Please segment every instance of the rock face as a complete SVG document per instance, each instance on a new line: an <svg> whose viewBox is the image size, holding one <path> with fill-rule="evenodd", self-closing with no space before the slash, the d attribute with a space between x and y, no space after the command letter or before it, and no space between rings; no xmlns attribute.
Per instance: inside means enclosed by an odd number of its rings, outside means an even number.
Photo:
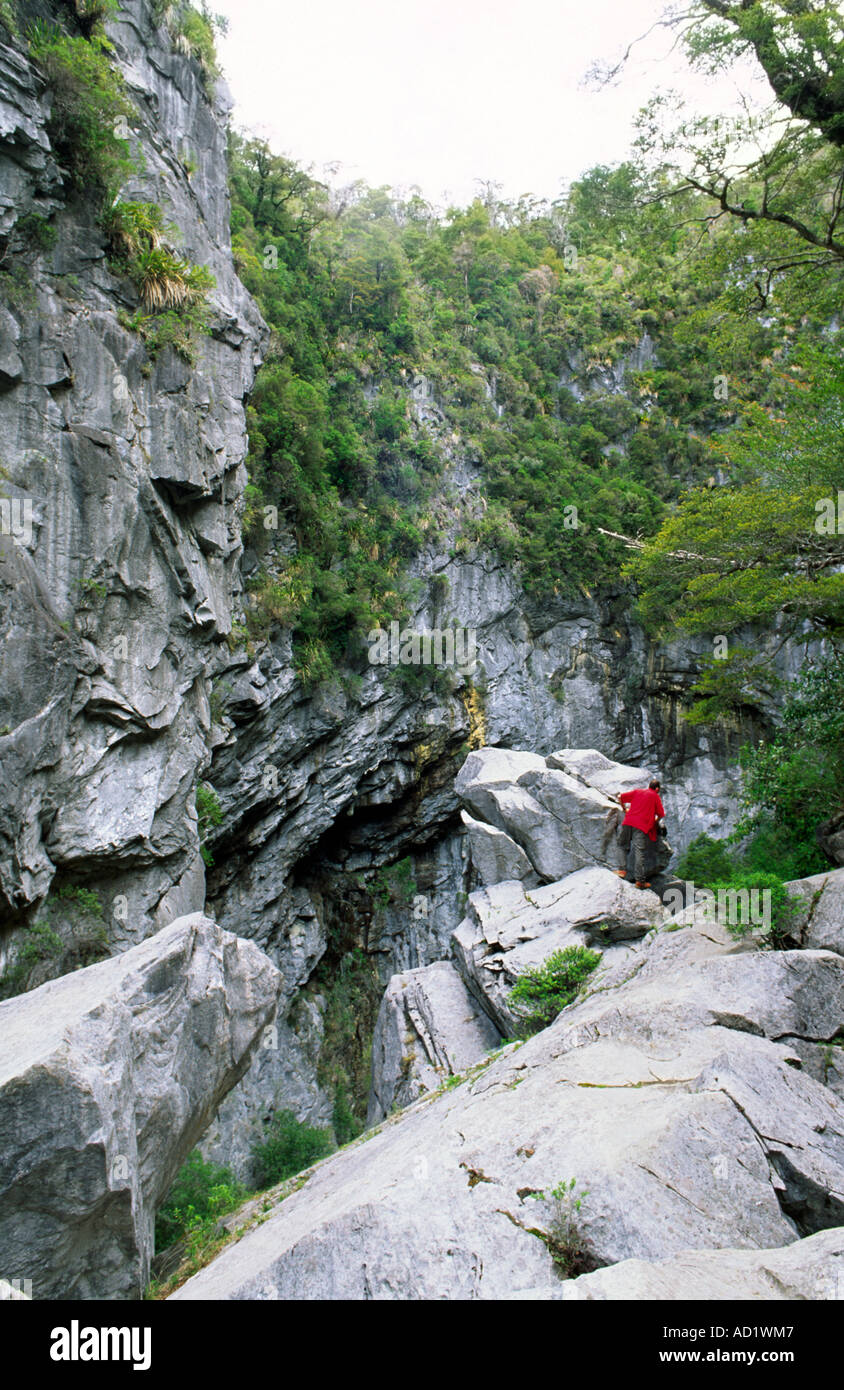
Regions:
<svg viewBox="0 0 844 1390"><path fill-rule="evenodd" d="M270 1217L183 1286L175 1298L559 1298L564 1291L543 1238L553 1238L550 1189L570 1177L589 1194L577 1219L577 1241L595 1270L627 1260L657 1261L695 1251L769 1251L844 1224L844 1106L832 1091L804 1074L790 1038L827 1042L844 1025L844 960L828 951L772 953L738 949L717 927L691 913L687 925L650 936L609 972L594 993L564 1011L553 1025L437 1097L424 1097L367 1138L324 1161Z"/></svg>
<svg viewBox="0 0 844 1390"><path fill-rule="evenodd" d="M22 272L30 288L0 310L0 447L10 508L21 524L0 536L0 884L0 916L8 926L25 924L53 886L69 879L95 889L105 909L111 946L122 950L187 911L205 907L194 803L197 782L210 761L209 690L240 602L240 517L246 443L244 398L251 388L267 331L233 269L226 171L228 99L222 86L209 98L196 62L174 51L167 33L153 24L150 0L125 0L108 31L134 107L130 140L139 168L122 191L123 199L157 202L176 229L180 253L213 272L212 332L198 343L195 368L168 347L151 362L140 337L123 325L138 306L133 289L109 264L103 231L93 223L91 207L65 188L48 136L50 90L28 57L0 43L0 233L4 238L4 268ZM32 217L51 217L56 239L51 249L33 249L16 226ZM68 8L48 1L38 11L68 20ZM191 177L182 160L191 150Z"/></svg>
<svg viewBox="0 0 844 1390"><path fill-rule="evenodd" d="M618 764L594 750L562 750L543 760L532 754L486 748L469 755L455 782L455 790L472 812L489 824L484 838L476 821L469 824L470 851L481 881L487 886L514 877L528 882L533 874L546 883L557 881L579 869L598 864L616 868L615 832L607 818L618 805L614 798L618 793L647 785L652 773ZM654 847L654 860L663 865L667 860L659 842Z"/></svg>
<svg viewBox="0 0 844 1390"><path fill-rule="evenodd" d="M844 868L818 874L788 884L788 893L800 904L794 926L801 944L811 948L831 950L844 956Z"/></svg>
<svg viewBox="0 0 844 1390"><path fill-rule="evenodd" d="M630 764L658 765L670 787L667 805L678 850L702 829L724 833L734 813L730 742L684 725L678 714L708 646L703 637L652 647L631 618L627 593L537 601L524 592L517 572L488 551L455 540L485 508L483 472L452 440L453 428L431 384L417 377L408 391L408 409L440 438L447 461L436 540L411 565L421 593L413 620L421 628L460 626L477 632L479 665L474 681L456 677L451 695L411 694L371 667L354 690L336 683L309 693L294 676L289 633L249 650L235 643L232 625L244 619L243 579L258 561L242 551L240 527L246 446L244 404L265 344L265 328L236 275L230 249L224 87L209 93L199 68L154 22L151 0L124 0L107 29L136 109L129 124L139 167L122 196L157 202L179 231L180 251L215 274L212 333L198 343L195 367L168 349L151 362L139 337L124 325L138 305L130 285L113 271L88 206L71 195L48 138L50 95L39 72L16 45L0 44L0 232L4 264L22 267L26 292L0 303L0 461L8 474L1 486L26 523L0 542L0 968L14 967L26 932L46 911L64 949L40 962L32 984L70 968L90 948L124 951L184 913L204 908L267 951L284 975L276 1051L263 1053L214 1123L207 1150L246 1173L252 1129L267 1108L287 1104L312 1123L330 1120L333 1097L317 1083L326 983L313 977L328 948L333 903L348 909L349 938L375 961L382 981L444 957L470 890L514 874L526 884L594 862L572 826L565 860L546 833L564 778L576 781L584 806L602 794L599 763L578 760L596 746ZM534 869L519 837L476 813L466 826L453 783L466 744L538 749L535 785L517 788L523 816L537 817L543 873ZM199 850L194 794L200 778L212 783L223 813L210 845L217 863L208 877ZM356 886L409 857L416 891L409 900L378 901ZM105 917L79 925L60 894L81 887L97 894ZM770 638L777 675L788 677L800 667L804 651ZM25 244L30 215L50 218L57 240L49 249ZM70 5L38 0L39 16L73 22ZM645 339L628 362L649 360ZM562 747L569 761L544 760Z"/></svg>
<svg viewBox="0 0 844 1390"><path fill-rule="evenodd" d="M222 1098L242 1076L268 1022L274 1016L280 985L279 973L257 947L226 932L201 915L183 918L119 957L71 974L0 1006L0 1262L5 1278L31 1280L35 1299L139 1298L148 1282L155 1213L179 1167L208 1124Z"/></svg>
<svg viewBox="0 0 844 1390"><path fill-rule="evenodd" d="M460 819L466 828L468 847L473 868L483 886L492 886L503 881L520 881L527 887L538 886L541 881L524 851L509 835L494 826L475 820L463 810Z"/></svg>
<svg viewBox="0 0 844 1390"><path fill-rule="evenodd" d="M543 962L553 952L571 946L584 946L604 954L604 967L629 953L616 943L638 939L662 922L663 910L656 894L640 890L603 868L582 869L559 882L528 891L519 883L508 882L470 894L467 915L453 936L456 965L469 986L505 1034L513 1035L517 1021L506 1003L510 991L522 972Z"/></svg>
<svg viewBox="0 0 844 1390"><path fill-rule="evenodd" d="M844 1296L844 1227L818 1233L784 1248L763 1251L731 1250L685 1252L659 1261L627 1260L567 1282L561 1294L564 1301L611 1300L661 1301L788 1300L836 1300Z"/></svg>
<svg viewBox="0 0 844 1390"><path fill-rule="evenodd" d="M380 1122L395 1105L402 1107L478 1062L501 1042L500 1034L449 962L443 961L394 977L387 988L378 1017L373 1044L373 1086L369 1103L368 1124Z"/></svg>

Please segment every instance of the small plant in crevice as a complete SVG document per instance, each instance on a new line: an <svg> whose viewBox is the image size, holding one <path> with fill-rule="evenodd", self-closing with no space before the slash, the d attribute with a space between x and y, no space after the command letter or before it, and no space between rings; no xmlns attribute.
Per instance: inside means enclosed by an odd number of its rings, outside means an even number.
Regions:
<svg viewBox="0 0 844 1390"><path fill-rule="evenodd" d="M220 70L216 50L215 31L225 32L227 22L225 16L213 14L204 2L199 9L185 0L154 0L153 9L154 18L166 28L175 50L187 57L193 58L200 66L204 83L208 86L219 76Z"/></svg>
<svg viewBox="0 0 844 1390"><path fill-rule="evenodd" d="M562 1010L576 998L586 981L600 963L601 954L582 946L572 946L553 952L541 965L524 970L508 995L508 1005L516 1017L520 1036L528 1037L550 1025Z"/></svg>
<svg viewBox="0 0 844 1390"><path fill-rule="evenodd" d="M401 907L410 906L417 892L417 886L413 874L413 866L410 857L406 857L392 865L378 870L372 880L370 887L374 903L377 908L384 909L392 904Z"/></svg>
<svg viewBox="0 0 844 1390"><path fill-rule="evenodd" d="M111 253L120 262L130 262L143 251L153 250L159 247L168 229L164 217L163 211L158 204L131 200L116 200L103 216L103 227L108 237Z"/></svg>
<svg viewBox="0 0 844 1390"><path fill-rule="evenodd" d="M118 12L120 7L120 0L63 0L64 7L74 15L85 37L90 38L97 28L103 24L107 19Z"/></svg>
<svg viewBox="0 0 844 1390"><path fill-rule="evenodd" d="M43 253L53 249L57 240L57 230L48 218L36 212L31 212L18 218L14 227L14 237L21 245L21 249L25 252Z"/></svg>
<svg viewBox="0 0 844 1390"><path fill-rule="evenodd" d="M101 900L95 891L76 885L66 884L56 892L56 899L75 905L81 910L89 915L102 919L104 910Z"/></svg>
<svg viewBox="0 0 844 1390"><path fill-rule="evenodd" d="M193 264L175 251L165 239L175 231L165 220L163 211L157 204L135 201L115 201L104 216L104 227L108 237L113 269L131 279L142 305L134 315L121 314L122 326L143 336L150 359L154 361L164 347L171 346L189 362L194 363L197 338L210 332L208 297L217 280L205 266Z"/></svg>
<svg viewBox="0 0 844 1390"><path fill-rule="evenodd" d="M193 264L161 245L138 250L128 263L127 269L136 286L144 308L151 313L182 310L195 306L205 300L209 291L216 285L216 279L206 267Z"/></svg>
<svg viewBox="0 0 844 1390"><path fill-rule="evenodd" d="M223 817L222 809L218 796L212 787L205 783L199 783L196 792L196 807L198 819L198 829L201 854L206 867L210 868L214 867L214 858L206 843L212 829L222 823Z"/></svg>
<svg viewBox="0 0 844 1390"><path fill-rule="evenodd" d="M332 1119L338 1144L346 1143L360 1135L365 1127L371 1076L372 1041L383 989L374 959L357 946L331 961L329 952L320 964L315 981L324 997L323 1036L317 1067L317 1079L321 1088L334 1098Z"/></svg>
<svg viewBox="0 0 844 1390"><path fill-rule="evenodd" d="M568 1280L595 1268L595 1261L578 1226L578 1217L585 1199L589 1194L586 1190L577 1191L577 1179L566 1180L560 1181L551 1191L528 1194L535 1199L544 1201L550 1205L552 1214L547 1232L534 1231L544 1242L560 1275Z"/></svg>

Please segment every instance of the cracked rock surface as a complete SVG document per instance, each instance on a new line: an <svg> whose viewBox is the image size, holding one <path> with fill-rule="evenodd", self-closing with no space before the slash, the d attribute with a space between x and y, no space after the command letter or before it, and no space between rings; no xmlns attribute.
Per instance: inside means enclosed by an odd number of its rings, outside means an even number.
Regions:
<svg viewBox="0 0 844 1390"><path fill-rule="evenodd" d="M569 1007L543 1033L472 1069L455 1088L424 1097L355 1144L322 1162L267 1219L185 1284L175 1298L558 1298L572 1287L561 1281L545 1243L554 1213L542 1194L571 1177L589 1194L578 1216L578 1239L597 1272L623 1261L665 1261L691 1250L769 1252L844 1224L844 1105L832 1090L805 1073L790 1037L822 1042L844 1027L844 962L826 950L773 954L738 947L718 927L690 912L677 930L659 932L632 947L585 999Z"/></svg>
<svg viewBox="0 0 844 1390"><path fill-rule="evenodd" d="M262 951L198 914L181 919L122 955L63 977L0 1006L0 1244L5 1278L32 1280L34 1299L140 1298L148 1282L155 1213L180 1166L208 1124L222 1098L242 1076L277 1004L281 977Z"/></svg>

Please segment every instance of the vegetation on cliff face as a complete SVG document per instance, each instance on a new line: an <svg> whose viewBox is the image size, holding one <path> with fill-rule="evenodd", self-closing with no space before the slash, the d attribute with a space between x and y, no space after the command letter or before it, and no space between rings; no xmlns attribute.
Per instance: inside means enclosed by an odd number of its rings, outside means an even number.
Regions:
<svg viewBox="0 0 844 1390"><path fill-rule="evenodd" d="M198 339L210 331L209 294L216 282L210 271L181 255L169 239L179 237L157 204L124 199L120 194L131 176L142 170L131 148L130 123L137 115L102 24L119 10L118 0L70 0L59 8L56 23L39 19L27 24L13 3L0 10L0 23L24 43L45 80L51 109L47 128L51 145L72 196L91 206L107 238L111 268L132 282L140 303L136 314L120 313L121 325L142 335L151 361L168 345L193 363ZM28 256L52 250L57 233L50 219L32 212L18 221L0 273L0 290L9 301L26 294ZM213 49L213 18L184 5L167 7L168 24L197 24ZM188 47L206 75L215 70L204 45L201 56Z"/></svg>
<svg viewBox="0 0 844 1390"><path fill-rule="evenodd" d="M360 184L333 194L259 140L231 137L233 229L237 265L274 332L274 346L252 401L246 531L260 562L252 580L252 627L262 636L278 625L291 628L300 672L315 682L360 659L365 631L404 614L416 592L406 577L408 561L425 547L443 544L443 462L455 449L477 465L478 495L450 502L463 519L458 551L477 544L499 550L538 597L631 586L641 620L653 636L684 630L721 642L699 680L691 719L708 723L757 704L768 677L738 635L750 623L818 634L833 653L844 626L843 529L837 514L844 364L837 319L844 269L841 116L842 28L835 7L701 3L691 6L683 41L693 63L714 71L754 52L777 97L769 113L704 122L657 97L642 115L631 160L617 168L594 168L554 203L500 199L493 184L468 208L435 209L417 192L404 196ZM411 396L432 389L440 424L420 425Z"/></svg>

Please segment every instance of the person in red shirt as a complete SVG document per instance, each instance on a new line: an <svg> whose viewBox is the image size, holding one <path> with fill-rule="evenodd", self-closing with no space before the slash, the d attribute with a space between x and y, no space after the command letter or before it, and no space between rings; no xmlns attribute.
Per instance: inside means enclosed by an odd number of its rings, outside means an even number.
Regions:
<svg viewBox="0 0 844 1390"><path fill-rule="evenodd" d="M647 789L638 789L620 794L617 799L628 809L618 833L618 876L627 878L626 866L629 849L633 848L635 880L638 888L651 887L646 877L651 856L650 846L657 841L659 822L666 816L660 797L660 781L652 778Z"/></svg>

